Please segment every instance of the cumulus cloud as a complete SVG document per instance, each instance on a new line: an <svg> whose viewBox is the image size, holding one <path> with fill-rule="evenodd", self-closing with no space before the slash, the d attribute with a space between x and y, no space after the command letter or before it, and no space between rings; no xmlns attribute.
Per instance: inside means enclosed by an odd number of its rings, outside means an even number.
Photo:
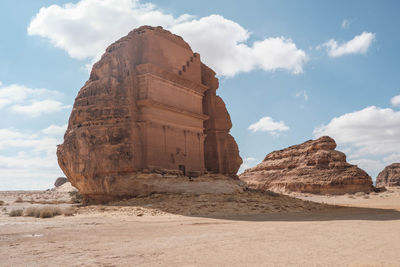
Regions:
<svg viewBox="0 0 400 267"><path fill-rule="evenodd" d="M37 117L43 114L52 114L50 113L58 112L64 109L68 109L72 107L71 105L64 105L60 102L59 101L51 100L35 101L35 99L31 104L25 105L13 105L10 109L16 113L17 113L31 117Z"/></svg>
<svg viewBox="0 0 400 267"><path fill-rule="evenodd" d="M212 15L196 20L186 21L173 26L171 30L185 38L195 51L199 51L203 59L220 74L227 76L233 76L240 72L247 72L258 68L267 71L273 71L277 69L285 69L296 74L303 72L303 64L308 60L305 52L297 48L293 41L284 37L267 38L261 41L256 41L250 46L245 43L250 38L250 33L240 25L219 15Z"/></svg>
<svg viewBox="0 0 400 267"><path fill-rule="evenodd" d="M391 98L391 104L396 107L400 106L400 95L398 95Z"/></svg>
<svg viewBox="0 0 400 267"><path fill-rule="evenodd" d="M12 129L3 129L0 129L0 190L22 190L43 189L51 187L56 177L63 175L57 164L56 153L56 145L62 141L62 134L54 134L51 136L47 136L42 133L47 128L37 132L31 132Z"/></svg>
<svg viewBox="0 0 400 267"><path fill-rule="evenodd" d="M289 127L282 121L275 121L270 117L267 116L262 118L258 121L252 124L247 128L253 132L257 132L259 131L263 132L267 132L273 135L277 135L281 132L288 131Z"/></svg>
<svg viewBox="0 0 400 267"><path fill-rule="evenodd" d="M377 175L377 170L393 162L389 162L396 159L399 160L398 153L400 146L400 111L395 111L389 108L382 108L371 106L358 111L353 112L334 118L327 124L314 129L314 136L319 137L324 135L328 135L334 138L340 147L349 149L349 157L350 161L358 164L374 175Z"/></svg>
<svg viewBox="0 0 400 267"><path fill-rule="evenodd" d="M368 50L370 46L375 39L375 33L364 32L361 34L356 36L351 40L345 43L339 44L336 40L332 39L322 45L322 46L326 47L329 57L340 57L345 55L354 54L365 54Z"/></svg>
<svg viewBox="0 0 400 267"><path fill-rule="evenodd" d="M43 133L49 135L58 135L60 136L64 134L67 128L67 124L61 125L62 126L52 124L48 127L42 130Z"/></svg>
<svg viewBox="0 0 400 267"><path fill-rule="evenodd" d="M196 19L192 15L184 14L178 17L166 13L150 3L142 3L137 0L82 0L74 4L70 3L62 6L56 5L41 8L31 22L28 28L28 34L40 36L46 38L55 46L64 50L73 58L94 60L98 59L108 45L122 36L126 35L133 28L143 25L162 26L183 37L192 47L195 51L200 53L204 62L215 70L219 75L232 76L241 72L246 72L256 69L262 69L266 71L272 71L283 69L295 74L301 73L307 60L307 54L302 50L297 48L295 43L291 39L283 37L271 37L248 44L250 32L237 23L218 15L212 15Z"/></svg>
<svg viewBox="0 0 400 267"><path fill-rule="evenodd" d="M382 171L387 164L385 166L385 163L381 160L377 160L365 158L353 159L349 158L348 160L350 164L356 165L371 175L372 175L373 180L381 170Z"/></svg>
<svg viewBox="0 0 400 267"><path fill-rule="evenodd" d="M0 83L0 109L5 108L16 113L26 115L31 117L35 117L39 116L43 114L57 112L67 108L70 108L71 106L64 105L60 102L54 99L60 98L63 94L59 92L42 88L37 89L33 88L30 88L23 85L16 84L12 84L7 86L3 86Z"/></svg>
<svg viewBox="0 0 400 267"><path fill-rule="evenodd" d="M12 84L8 86L2 86L2 83L0 83L0 108L13 104L18 103L37 98L42 98L46 97L51 98L57 98L63 95L59 92L50 90L43 88L34 89L27 87L23 85L16 84Z"/></svg>

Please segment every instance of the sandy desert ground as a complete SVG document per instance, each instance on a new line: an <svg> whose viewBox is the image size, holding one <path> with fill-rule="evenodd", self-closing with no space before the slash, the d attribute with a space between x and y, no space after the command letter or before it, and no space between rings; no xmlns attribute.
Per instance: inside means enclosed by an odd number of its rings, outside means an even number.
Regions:
<svg viewBox="0 0 400 267"><path fill-rule="evenodd" d="M268 193L249 192L233 195L155 195L96 206L74 207L76 214L72 216L58 216L46 219L20 216L11 218L8 213L16 209L45 206L58 206L64 209L74 205L69 203L69 193L57 191L1 192L0 199L4 202L0 209L0 266L189 266L373 266L400 266L400 189L392 188L388 192L337 196L318 196L306 194L291 194L299 199ZM332 206L325 203L342 206Z"/></svg>

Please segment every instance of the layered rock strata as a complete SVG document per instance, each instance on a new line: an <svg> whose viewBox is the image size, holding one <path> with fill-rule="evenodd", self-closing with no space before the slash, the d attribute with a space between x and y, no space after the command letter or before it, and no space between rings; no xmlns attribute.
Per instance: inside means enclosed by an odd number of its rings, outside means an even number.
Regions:
<svg viewBox="0 0 400 267"><path fill-rule="evenodd" d="M220 178L234 177L242 162L236 142L230 134L231 120L224 103L216 94L218 83L215 72L201 62L199 54L193 52L190 47L182 38L159 27L144 26L134 30L108 47L99 62L94 64L89 79L80 90L73 106L63 144L59 145L57 151L59 165L73 186L77 187L83 195L94 198L108 198L141 194L140 192L160 191L177 183L186 181L176 177L209 177L204 175L208 173L221 174ZM160 177L148 175L144 178L142 174L157 173L165 178L173 176L170 181L159 181ZM149 177L155 178L150 183Z"/></svg>
<svg viewBox="0 0 400 267"><path fill-rule="evenodd" d="M369 192L373 189L371 177L366 172L354 165L347 163L345 154L335 150L336 144L334 140L327 135L316 140L310 140L310 141L268 154L262 162L256 166L246 170L239 176L241 180L245 181L250 188L269 190L279 192L297 192L321 194L340 194L360 192Z"/></svg>
<svg viewBox="0 0 400 267"><path fill-rule="evenodd" d="M390 165L385 167L378 175L376 181L376 186L379 187L385 187L400 186L400 163L393 163Z"/></svg>

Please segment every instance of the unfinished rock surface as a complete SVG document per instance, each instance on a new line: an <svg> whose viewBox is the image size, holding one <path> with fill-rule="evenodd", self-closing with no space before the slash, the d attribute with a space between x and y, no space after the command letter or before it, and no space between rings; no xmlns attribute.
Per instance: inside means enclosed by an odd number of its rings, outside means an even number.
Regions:
<svg viewBox="0 0 400 267"><path fill-rule="evenodd" d="M379 187L385 187L400 186L400 163L393 163L390 165L385 167L378 175L376 181L376 186Z"/></svg>
<svg viewBox="0 0 400 267"><path fill-rule="evenodd" d="M335 150L336 144L334 140L327 135L316 140L311 140L299 145L292 146L283 150L275 151L267 155L261 163L254 167L246 170L239 176L241 180L245 181L250 188L270 190L278 192L299 192L321 194L340 194L360 192L370 192L372 189L372 179L366 172L354 165L347 163L345 154Z"/></svg>
<svg viewBox="0 0 400 267"><path fill-rule="evenodd" d="M230 134L231 121L223 100L216 95L218 80L215 76L215 72L201 62L199 54L193 52L190 47L182 38L159 27L144 26L134 30L108 47L99 62L94 64L89 79L80 90L73 106L63 144L59 145L57 151L59 165L73 186L77 187L83 195L95 198L109 198L115 196L137 195L146 192L172 190L181 182L189 182L184 176L213 179L207 173L221 174L219 178L235 177L242 162L236 142ZM162 177L148 176L144 178L142 174L157 173Z"/></svg>

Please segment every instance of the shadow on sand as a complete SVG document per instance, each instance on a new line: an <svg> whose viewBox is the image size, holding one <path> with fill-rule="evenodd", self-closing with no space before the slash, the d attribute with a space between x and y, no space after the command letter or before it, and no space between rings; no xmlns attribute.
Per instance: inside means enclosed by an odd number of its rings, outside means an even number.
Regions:
<svg viewBox="0 0 400 267"><path fill-rule="evenodd" d="M166 213L191 217L243 221L327 221L350 220L386 221L393 220L400 220L400 211L392 209L354 207L347 207L306 201L288 196L269 192L250 191L242 194L226 195L179 195L157 194L145 197L132 198L110 203L106 205L112 209L119 208L131 209L132 213L141 216L147 213L152 215L161 213Z"/></svg>
<svg viewBox="0 0 400 267"><path fill-rule="evenodd" d="M235 215L204 215L190 216L193 217L198 217L218 219L241 221L279 221L294 222L305 221L303 222L312 221L337 221L352 220L375 221L383 221L400 220L400 211L389 209L365 208L333 206L330 210L321 211L295 212L280 212L261 214Z"/></svg>

